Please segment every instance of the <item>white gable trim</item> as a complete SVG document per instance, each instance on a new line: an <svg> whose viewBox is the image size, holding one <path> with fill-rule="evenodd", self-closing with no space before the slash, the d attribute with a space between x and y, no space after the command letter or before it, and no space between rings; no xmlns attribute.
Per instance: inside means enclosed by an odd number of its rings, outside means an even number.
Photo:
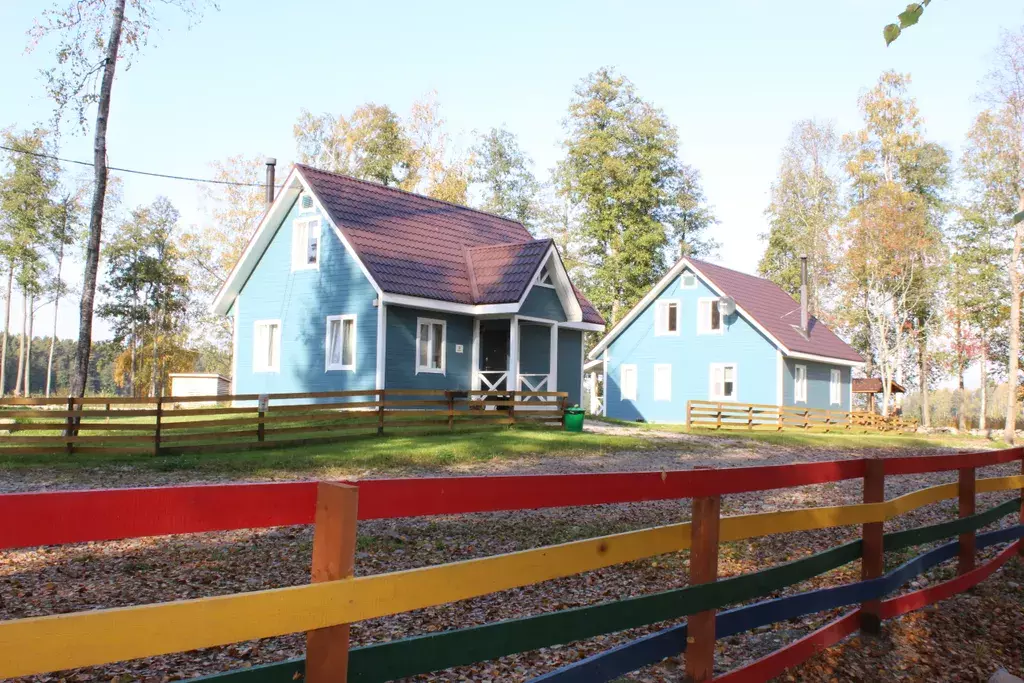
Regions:
<svg viewBox="0 0 1024 683"><path fill-rule="evenodd" d="M308 193L312 197L317 208L375 290L380 294L381 289L333 219L323 206L318 197L294 165L276 198L264 215L248 244L212 303L210 308L215 314L224 315L237 296L272 240L279 230L290 209L303 191Z"/></svg>
<svg viewBox="0 0 1024 683"><path fill-rule="evenodd" d="M539 285L538 278L545 267L552 261L555 268L549 268L555 289L568 322L581 322L583 318L582 308L579 303L557 248L552 244L547 251L530 279L530 284L519 299L518 305L521 307L534 287Z"/></svg>
<svg viewBox="0 0 1024 683"><path fill-rule="evenodd" d="M790 352L785 354L791 358L819 362L827 364L838 365L861 368L866 364L862 361L856 361L800 352Z"/></svg>
<svg viewBox="0 0 1024 683"><path fill-rule="evenodd" d="M589 354L590 359L595 358L651 304L687 267L703 282L719 296L727 296L720 288L687 258L681 258L639 303L630 310L627 314L598 344ZM737 312L775 345L780 350L789 356L790 351L737 303L736 308Z"/></svg>

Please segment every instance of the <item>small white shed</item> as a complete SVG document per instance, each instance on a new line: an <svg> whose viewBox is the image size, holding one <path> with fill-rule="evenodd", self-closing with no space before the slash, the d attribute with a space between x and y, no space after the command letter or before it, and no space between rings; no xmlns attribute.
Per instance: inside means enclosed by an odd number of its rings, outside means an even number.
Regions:
<svg viewBox="0 0 1024 683"><path fill-rule="evenodd" d="M228 396L231 391L231 379L216 373L169 373L170 385L170 395L174 397L197 396ZM193 405L201 405L201 402Z"/></svg>

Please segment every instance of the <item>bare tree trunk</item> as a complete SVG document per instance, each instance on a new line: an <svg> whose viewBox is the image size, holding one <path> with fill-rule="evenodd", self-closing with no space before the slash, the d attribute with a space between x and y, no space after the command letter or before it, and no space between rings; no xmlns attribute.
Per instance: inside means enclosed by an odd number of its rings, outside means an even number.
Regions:
<svg viewBox="0 0 1024 683"><path fill-rule="evenodd" d="M28 322L28 336L26 344L25 363L24 394L26 397L31 395L31 352L34 321L34 312L35 295L31 294L29 299Z"/></svg>
<svg viewBox="0 0 1024 683"><path fill-rule="evenodd" d="M980 404L979 429L988 437L987 420L987 382L988 378L987 365L988 361L987 338L982 330L980 353Z"/></svg>
<svg viewBox="0 0 1024 683"><path fill-rule="evenodd" d="M2 335L2 349L0 349L0 397L6 394L6 365L11 303L13 292L13 282L14 266L12 261L9 266L6 291L4 321L4 325Z"/></svg>
<svg viewBox="0 0 1024 683"><path fill-rule="evenodd" d="M112 89L121 37L126 0L116 0L113 7L111 28L107 44L98 103L94 141L94 187L84 268L84 278L80 308L80 327L71 390L72 396L83 397L87 383L91 348L93 313L100 252L102 223L107 182L106 139Z"/></svg>
<svg viewBox="0 0 1024 683"><path fill-rule="evenodd" d="M159 356L158 351L158 343L157 338L158 330L154 328L152 343L152 358L151 381L151 396L157 397L158 384L157 380Z"/></svg>
<svg viewBox="0 0 1024 683"><path fill-rule="evenodd" d="M961 432L966 431L966 412L965 410L967 401L966 398L964 373L964 364L961 362L958 369L958 394L959 398L957 412L957 428Z"/></svg>
<svg viewBox="0 0 1024 683"><path fill-rule="evenodd" d="M929 371L928 358L927 338L923 331L919 336L920 385L921 399L921 425L924 427L930 427L930 412L929 399L928 376Z"/></svg>
<svg viewBox="0 0 1024 683"><path fill-rule="evenodd" d="M28 311L28 301L27 292L22 291L23 299L23 308L22 323L19 348L18 363L16 373L16 378L14 391L14 395L21 395L23 384L23 375L25 355L25 347L28 319L27 315Z"/></svg>
<svg viewBox="0 0 1024 683"><path fill-rule="evenodd" d="M1010 281L1010 304L1008 376L1009 391L1007 396L1006 421L1004 429L1004 441L1008 444L1014 444L1015 428L1018 409L1017 391L1018 383L1020 341L1021 299L1021 277L1019 266L1024 238L1024 223L1019 223L1015 226L1012 258L1009 269ZM1018 211L1024 211L1024 192L1019 196Z"/></svg>
<svg viewBox="0 0 1024 683"><path fill-rule="evenodd" d="M45 395L48 399L51 394L52 379L53 373L53 363L58 323L58 311L62 288L62 283L61 279L62 271L62 265L64 253L64 243L61 239L57 260L56 276L57 288L55 293L53 323L50 343L48 355L46 380L45 391Z"/></svg>

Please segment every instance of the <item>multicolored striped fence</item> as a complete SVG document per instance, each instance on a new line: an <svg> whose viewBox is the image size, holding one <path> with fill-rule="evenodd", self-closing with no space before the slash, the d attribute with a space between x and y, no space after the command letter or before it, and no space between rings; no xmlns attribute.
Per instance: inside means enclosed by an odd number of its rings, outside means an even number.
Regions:
<svg viewBox="0 0 1024 683"><path fill-rule="evenodd" d="M777 621L853 604L859 609L771 655L715 679L735 683L767 680L856 630L877 631L882 621L945 598L977 584L1020 552L1024 525L1019 498L978 513L974 505L978 493L1024 489L1024 475L976 479L976 468L1024 461L1024 448L971 454L848 460L779 466L640 473L370 480L344 483L275 483L0 495L0 549L169 534L314 523L313 584L191 600L0 622L0 677L26 675L190 650L307 631L307 658L206 677L227 683L305 681L388 681L684 617L690 621L534 679L540 681L606 681L685 650L688 674L695 680L711 680L715 639ZM360 520L676 499L692 497L692 521L478 559L378 575L354 576L355 523ZM479 596L680 550L690 550L691 585L666 592L348 649L348 624ZM861 524L862 540L755 573L717 579L718 544L765 535ZM722 495L858 479L864 480L864 503L725 517L718 515ZM715 614L721 608L761 597L861 559L863 581L760 602ZM950 497L959 499L959 519L883 535L883 521ZM958 470L960 480L885 500L885 477ZM958 577L925 589L883 600L915 575L956 556ZM959 539L924 553L890 573L884 573L884 553L953 537ZM976 549L1008 543L993 559L975 567ZM1014 514L1014 525L977 535L977 530Z"/></svg>

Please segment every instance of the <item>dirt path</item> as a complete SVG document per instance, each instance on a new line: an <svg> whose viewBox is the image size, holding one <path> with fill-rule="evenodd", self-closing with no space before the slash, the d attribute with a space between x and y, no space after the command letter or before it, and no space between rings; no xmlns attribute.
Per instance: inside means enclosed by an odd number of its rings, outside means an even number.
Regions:
<svg viewBox="0 0 1024 683"><path fill-rule="evenodd" d="M222 594L308 583L311 540L308 526L202 534L0 552L0 619L5 619ZM357 573L372 574L460 560L685 520L689 516L686 502L666 501L570 509L478 514L415 520L385 520L360 523ZM963 634L961 618L935 618L927 626L915 615L900 620L890 631L899 636L884 654L887 677L881 678L869 662L879 651L846 643L791 674L800 681L980 680L989 661L1018 674L1024 671L1024 629L1020 625L1022 569L1015 563L992 578L979 602L949 601L956 614L987 633L988 656L973 669L963 666L967 640L958 649L954 641ZM687 582L686 553L677 553L452 604L360 623L352 628L357 645L601 602L683 586ZM443 470L450 475L573 472L641 471L778 464L862 456L819 447L784 447L739 439L711 439L667 432L663 449L594 456L503 460ZM164 681L299 656L303 649L303 637L296 635L63 673L67 681L128 680ZM478 680L519 681L666 626L657 625L416 678L440 681ZM723 548L720 571L725 576L749 572L857 538L858 529L830 529L728 544ZM799 507L860 502L859 480L762 493L730 495L723 502L723 514L731 515ZM7 491L190 483L223 480L178 473L140 475L127 470L64 477L50 473L6 475L2 485ZM826 613L723 640L718 657L719 670L725 671L803 635L834 616ZM889 531L932 523L955 515L955 502L949 501L908 514L885 527ZM890 478L888 497L955 479L955 473ZM785 594L859 579L857 563L787 590ZM680 681L683 675L672 661L630 675L635 681ZM988 467L983 476L1019 473L1019 466ZM985 494L978 502L982 508L1007 499L1008 494ZM24 680L54 681L58 678L42 676ZM871 451L879 454L907 452L889 449ZM944 677L945 669L958 671L957 677ZM415 474L391 471L388 476Z"/></svg>

